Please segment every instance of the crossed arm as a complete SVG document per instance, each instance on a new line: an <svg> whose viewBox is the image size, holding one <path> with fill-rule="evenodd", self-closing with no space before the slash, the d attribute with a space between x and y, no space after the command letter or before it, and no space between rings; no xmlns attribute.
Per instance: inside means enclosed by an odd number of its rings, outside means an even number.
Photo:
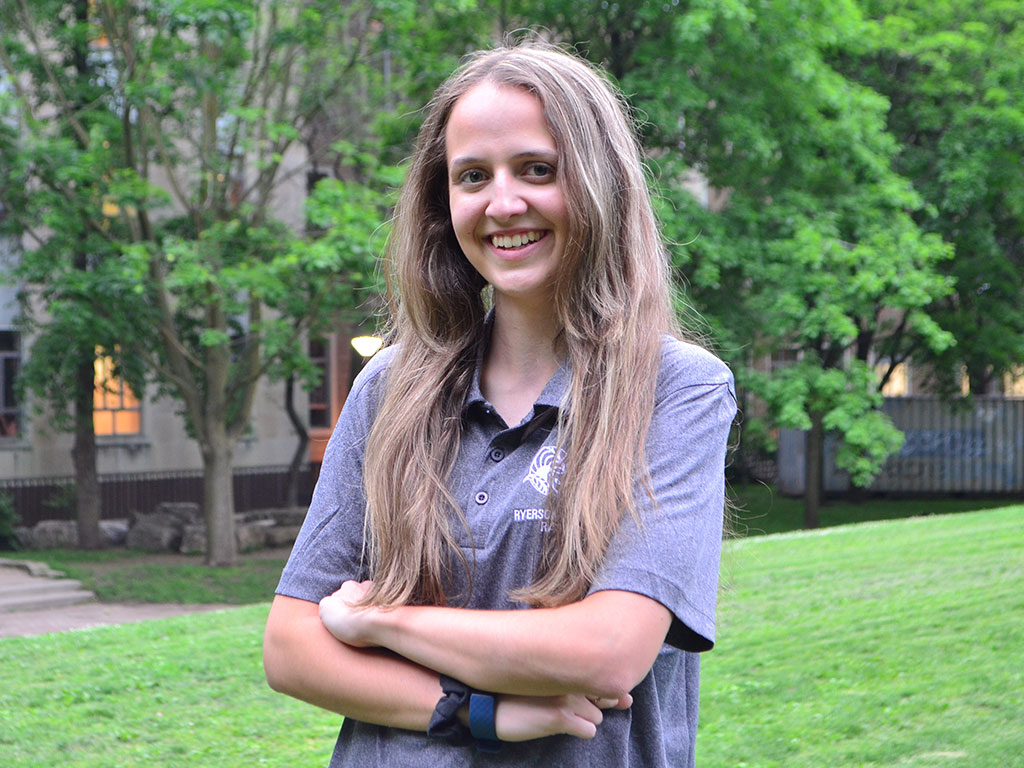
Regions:
<svg viewBox="0 0 1024 768"><path fill-rule="evenodd" d="M264 663L268 681L273 689L364 722L424 731L440 695L439 671L478 689L499 693L496 720L499 738L511 741L562 733L592 738L601 719L600 707L629 706L628 692L648 673L667 632L672 614L661 604L640 594L618 591L598 592L579 602L557 608L514 611L485 611L435 607L409 606L388 610L350 608L366 586L347 581L339 591L317 604L278 595L270 611L264 643Z"/></svg>

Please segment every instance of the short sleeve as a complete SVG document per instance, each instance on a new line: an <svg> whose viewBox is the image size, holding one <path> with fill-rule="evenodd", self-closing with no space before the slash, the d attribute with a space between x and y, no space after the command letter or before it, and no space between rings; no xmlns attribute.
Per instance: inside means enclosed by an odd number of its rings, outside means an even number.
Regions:
<svg viewBox="0 0 1024 768"><path fill-rule="evenodd" d="M715 617L724 507L724 467L729 430L736 413L736 401L732 374L720 360L701 348L672 339L665 342L652 419L645 447L650 492L638 481L636 494L639 522L626 514L611 544L590 592L613 589L640 593L665 605L674 614L666 642L686 651L706 651L714 645Z"/></svg>
<svg viewBox="0 0 1024 768"><path fill-rule="evenodd" d="M368 577L363 562L363 526L365 511L365 498L362 475L366 442L373 420L391 349L384 349L374 357L356 378L328 444L310 506L276 590L279 594L315 602L336 591L346 579L362 580Z"/></svg>

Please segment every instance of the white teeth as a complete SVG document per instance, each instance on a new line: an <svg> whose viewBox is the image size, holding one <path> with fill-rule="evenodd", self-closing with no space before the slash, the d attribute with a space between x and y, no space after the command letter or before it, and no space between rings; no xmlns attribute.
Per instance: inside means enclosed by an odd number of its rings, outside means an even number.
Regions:
<svg viewBox="0 0 1024 768"><path fill-rule="evenodd" d="M529 231L525 233L508 236L498 235L492 236L491 241L495 247L506 249L511 248L517 248L540 239L544 233L540 231Z"/></svg>

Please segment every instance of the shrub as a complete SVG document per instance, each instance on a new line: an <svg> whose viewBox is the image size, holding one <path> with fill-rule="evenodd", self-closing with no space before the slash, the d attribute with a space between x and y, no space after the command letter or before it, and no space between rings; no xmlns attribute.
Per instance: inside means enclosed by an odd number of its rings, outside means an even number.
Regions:
<svg viewBox="0 0 1024 768"><path fill-rule="evenodd" d="M10 493L0 489L0 549L14 549L18 548L18 542L14 531L14 527L18 521L18 516L14 506L14 500Z"/></svg>

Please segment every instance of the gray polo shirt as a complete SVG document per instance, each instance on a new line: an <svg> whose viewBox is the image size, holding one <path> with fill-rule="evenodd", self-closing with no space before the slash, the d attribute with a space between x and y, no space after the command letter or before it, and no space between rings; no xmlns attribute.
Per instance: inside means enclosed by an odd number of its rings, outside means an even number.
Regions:
<svg viewBox="0 0 1024 768"><path fill-rule="evenodd" d="M330 767L350 766L507 766L548 768L570 766L677 768L695 765L700 651L712 648L722 522L726 441L736 408L732 377L723 363L702 348L665 337L646 454L655 504L638 484L637 500L643 525L624 517L590 592L611 589L637 592L663 603L674 615L667 639L650 673L633 691L634 704L628 711L607 711L594 740L560 736L504 745L497 755L448 746L419 733L344 720ZM456 565L452 604L481 609L526 609L508 598L511 591L531 583L548 522L546 502L549 484L558 482L554 419L568 392L571 372L564 365L556 372L523 422L510 429L479 392L480 363L463 410L464 435L450 485L469 522L469 530L452 526L472 568L471 582ZM370 362L355 382L329 444L308 514L276 592L315 602L336 590L344 580L370 578L361 560L364 501L362 487L363 451L392 351L386 348Z"/></svg>

